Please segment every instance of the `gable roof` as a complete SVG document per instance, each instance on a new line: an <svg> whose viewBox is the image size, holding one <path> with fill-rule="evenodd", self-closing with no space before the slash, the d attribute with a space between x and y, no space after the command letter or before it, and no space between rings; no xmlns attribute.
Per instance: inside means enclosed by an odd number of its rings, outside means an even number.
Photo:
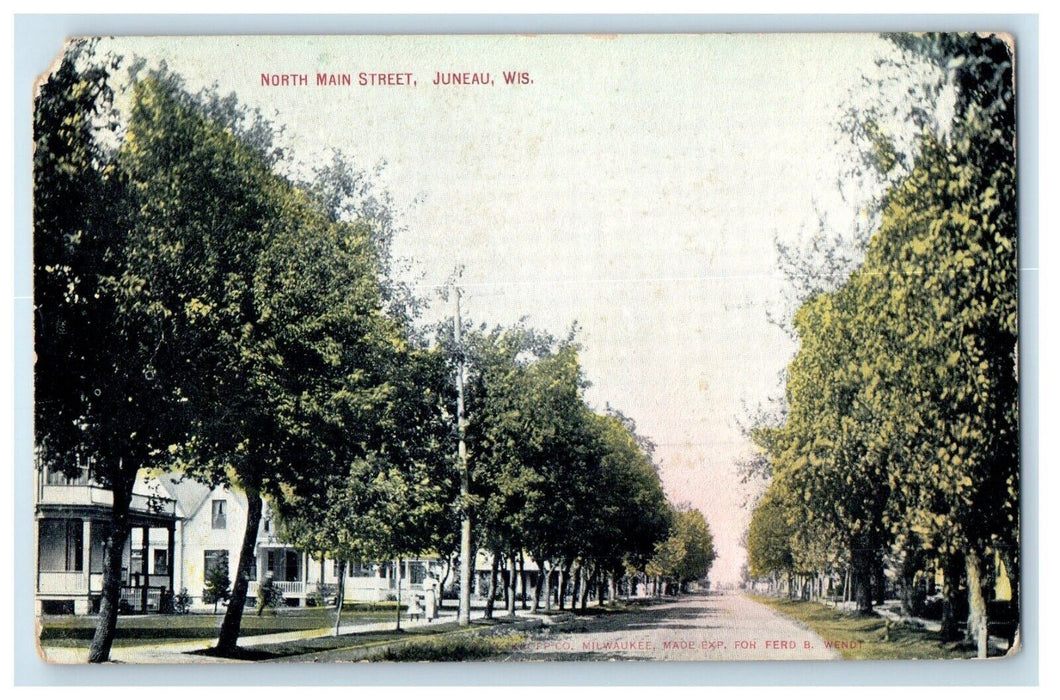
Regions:
<svg viewBox="0 0 1060 700"><path fill-rule="evenodd" d="M212 492L213 488L180 474L164 474L157 477L158 481L162 486L176 501L179 509L185 518L192 518L202 506Z"/></svg>

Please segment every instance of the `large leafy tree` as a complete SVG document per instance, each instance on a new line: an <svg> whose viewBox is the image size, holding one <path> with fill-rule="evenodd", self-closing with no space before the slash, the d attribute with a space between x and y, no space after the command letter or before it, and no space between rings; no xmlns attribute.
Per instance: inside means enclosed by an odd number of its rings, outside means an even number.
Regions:
<svg viewBox="0 0 1060 700"><path fill-rule="evenodd" d="M318 472L349 463L321 458L337 444L367 442L390 391L385 374L395 350L404 347L400 332L382 312L375 259L367 227L336 221L318 201L273 172L266 150L231 126L243 112L203 109L203 99L188 95L177 82L162 75L139 81L122 158L141 214L135 235L146 242L139 264L146 286L176 325L188 378L173 375L196 419L186 469L205 482L234 484L248 495L249 510L232 595L218 641L218 648L229 652L237 642L256 536L266 495L279 502L318 481Z"/></svg>
<svg viewBox="0 0 1060 700"><path fill-rule="evenodd" d="M137 258L151 253L131 233L141 214L131 202L128 178L112 151L103 144L114 142L120 123L112 107L111 73L119 62L98 62L91 44L79 41L70 47L57 69L39 88L34 111L34 217L35 401L36 441L42 458L54 468L76 469L79 456L89 463L92 479L113 492L113 508L105 545L99 622L89 650L90 662L107 661L116 624L121 582L121 555L129 533L129 504L139 472L165 458L168 446L181 441L187 427L182 397L170 379L183 368L172 364L174 331L168 312L155 302L136 271Z"/></svg>
<svg viewBox="0 0 1060 700"><path fill-rule="evenodd" d="M651 574L673 580L679 590L684 590L688 584L707 577L716 557L712 534L704 516L701 511L686 506L674 509L673 524L668 537L657 544L655 552L648 565L648 569Z"/></svg>
<svg viewBox="0 0 1060 700"><path fill-rule="evenodd" d="M774 578L781 574L790 575L795 570L795 557L793 549L794 528L790 521L790 506L785 506L785 497L775 482L766 492L755 508L749 526L747 541L749 576L754 578L769 577Z"/></svg>
<svg viewBox="0 0 1060 700"><path fill-rule="evenodd" d="M338 425L336 432L319 438L312 457L318 468L305 472L296 484L286 486L278 507L285 531L293 541L312 551L324 552L340 562L355 560L386 560L433 552L448 553L455 549L456 524L456 485L451 461L449 412L452 389L444 356L437 350L395 347L387 357L380 357L375 370L385 373L387 381L378 395L360 406L363 413L356 417L357 423Z"/></svg>
<svg viewBox="0 0 1060 700"><path fill-rule="evenodd" d="M928 37L917 47L933 56L936 51L958 65L956 80L961 89L957 122L948 140L926 138L911 174L888 197L879 237L870 248L866 266L875 272L875 321L882 330L878 344L901 362L884 364L879 371L887 386L886 408L907 425L901 460L895 460L897 483L901 484L900 521L944 559L963 559L970 608L969 631L985 654L984 563L995 551L1007 564L1011 578L1018 581L1019 499L1016 214L1015 163L1009 48L997 38L967 36L957 43L950 37Z"/></svg>
<svg viewBox="0 0 1060 700"><path fill-rule="evenodd" d="M588 500L582 506L585 519L578 550L583 560L597 571L618 578L627 570L643 571L656 551L656 545L668 537L673 525L674 513L664 494L659 476L650 455L650 445L637 435L633 421L616 410L604 415L592 415L595 430L596 448L600 456L600 473L586 495Z"/></svg>
<svg viewBox="0 0 1060 700"><path fill-rule="evenodd" d="M822 520L855 538L848 541L856 570L858 548L892 542L912 562L922 559L909 550L924 547L946 575L945 591L952 602L963 574L970 610L968 629L983 656L986 651L985 563L996 553L1018 587L1019 505L1015 147L1011 49L998 37L949 34L893 37L909 59L932 61L956 89L954 119L949 128L924 129L915 155L907 158L876 157L877 165L891 183L880 203L879 228L869 244L864 264L838 291L810 299L795 317L802 344L787 381L790 411L783 428L758 433L773 460L776 475L805 510L805 523ZM881 133L868 131L879 155L898 151ZM956 630L952 615L943 621L946 634Z"/></svg>

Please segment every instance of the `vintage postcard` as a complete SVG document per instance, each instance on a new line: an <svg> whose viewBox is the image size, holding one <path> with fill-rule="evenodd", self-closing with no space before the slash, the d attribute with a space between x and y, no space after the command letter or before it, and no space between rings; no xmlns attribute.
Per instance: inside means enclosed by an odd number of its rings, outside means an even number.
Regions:
<svg viewBox="0 0 1060 700"><path fill-rule="evenodd" d="M852 34L104 37L71 39L35 89L33 121L34 587L39 656L50 663L208 663L230 662L968 659L1010 656L1020 649L1020 444L1014 40L990 33Z"/></svg>

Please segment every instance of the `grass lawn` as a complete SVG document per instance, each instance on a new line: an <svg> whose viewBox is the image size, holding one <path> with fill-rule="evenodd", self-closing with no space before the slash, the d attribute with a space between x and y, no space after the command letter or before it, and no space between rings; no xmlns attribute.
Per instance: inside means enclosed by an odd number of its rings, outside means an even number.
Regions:
<svg viewBox="0 0 1060 700"><path fill-rule="evenodd" d="M397 647L389 648L381 654L369 658L374 661L444 661L449 662L458 661L479 660L507 653L525 643L528 637L520 632L496 635L454 635L414 642Z"/></svg>
<svg viewBox="0 0 1060 700"><path fill-rule="evenodd" d="M827 641L837 642L836 647L844 659L902 660L909 659L948 659L975 658L974 648L956 643L939 641L938 634L913 625L893 622L877 616L864 617L848 613L820 603L792 600L767 596L750 596L755 600L772 608L784 615L803 623Z"/></svg>
<svg viewBox="0 0 1060 700"><path fill-rule="evenodd" d="M214 638L224 616L220 614L156 615L119 615L114 645L118 647ZM242 619L242 635L265 634L325 628L334 626L334 608L292 608L266 612L259 617L253 609L247 609ZM43 645L57 647L87 647L95 631L96 616L45 616L41 617L41 641ZM370 607L364 606L344 607L342 624L366 623L393 620L395 613L391 602Z"/></svg>
<svg viewBox="0 0 1060 700"><path fill-rule="evenodd" d="M315 660L323 656L326 661L344 661L368 658L372 660L450 660L482 658L500 653L524 641L525 636L509 634L499 641L481 641L478 635L468 634L468 630L454 621L435 625L417 627L400 631L391 630L322 637L278 643L242 647L233 655L224 656L248 661ZM495 622L475 621L474 626L479 629L499 624ZM193 653L210 656L218 654L213 648ZM402 644L388 649L395 641ZM495 639L500 637L491 636L483 639ZM378 646L378 652L369 651Z"/></svg>

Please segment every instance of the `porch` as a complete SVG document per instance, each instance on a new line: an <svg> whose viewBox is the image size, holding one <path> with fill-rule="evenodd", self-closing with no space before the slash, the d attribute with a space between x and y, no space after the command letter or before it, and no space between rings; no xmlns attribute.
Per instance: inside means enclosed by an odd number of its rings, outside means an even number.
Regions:
<svg viewBox="0 0 1060 700"><path fill-rule="evenodd" d="M98 609L103 590L103 563L111 520L113 493L96 485L75 480L59 483L53 478L39 485L36 521L37 536L36 605L38 613L60 613L88 614ZM174 584L173 567L175 543L175 500L146 494L134 494L130 506L130 519L133 535L126 540L121 555L121 574L122 588L120 608L123 612L142 612L161 611L172 598Z"/></svg>

